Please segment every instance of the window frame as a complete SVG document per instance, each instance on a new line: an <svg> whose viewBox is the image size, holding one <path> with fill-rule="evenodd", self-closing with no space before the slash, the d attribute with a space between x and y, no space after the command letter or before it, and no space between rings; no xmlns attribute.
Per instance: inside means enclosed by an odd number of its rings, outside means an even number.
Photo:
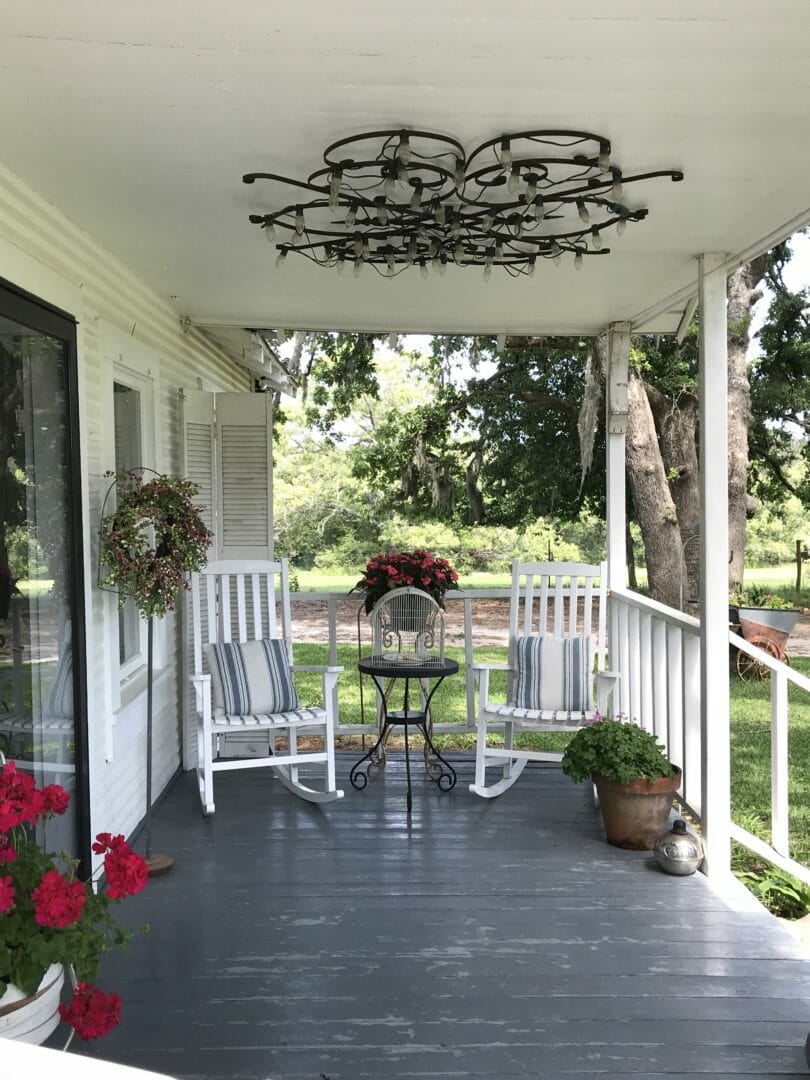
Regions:
<svg viewBox="0 0 810 1080"><path fill-rule="evenodd" d="M106 427L106 434L103 460L113 469L115 461L114 385L119 384L138 393L140 397L139 422L142 459L140 463L149 477L149 470L160 471L157 448L159 394L158 361L142 343L108 326L105 330L105 355L108 361L108 370L106 382L109 423ZM145 684L147 665L147 620L139 617L139 648L127 661L119 662L121 648L117 597L111 596L112 613L109 621L112 665L114 672L112 683L113 709L117 711L139 693ZM157 667L163 652L162 637L159 632L155 637L155 659Z"/></svg>

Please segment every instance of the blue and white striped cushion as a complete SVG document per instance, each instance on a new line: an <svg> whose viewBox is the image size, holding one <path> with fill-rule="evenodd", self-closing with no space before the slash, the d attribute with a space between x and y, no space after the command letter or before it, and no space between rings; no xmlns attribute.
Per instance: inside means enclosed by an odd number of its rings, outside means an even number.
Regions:
<svg viewBox="0 0 810 1080"><path fill-rule="evenodd" d="M74 699L72 647L69 641L63 645L63 650L58 662L53 679L44 706L43 717L53 719L74 719Z"/></svg>
<svg viewBox="0 0 810 1080"><path fill-rule="evenodd" d="M207 654L212 680L212 702L215 710L223 710L226 715L252 715L285 712L299 708L299 700L293 683L286 646L282 641L273 639L251 641L240 643L215 643L207 646Z"/></svg>
<svg viewBox="0 0 810 1080"><path fill-rule="evenodd" d="M593 659L591 642L580 637L558 638L548 635L517 638L516 659L517 676L515 702L518 707L546 711L584 712L592 710Z"/></svg>

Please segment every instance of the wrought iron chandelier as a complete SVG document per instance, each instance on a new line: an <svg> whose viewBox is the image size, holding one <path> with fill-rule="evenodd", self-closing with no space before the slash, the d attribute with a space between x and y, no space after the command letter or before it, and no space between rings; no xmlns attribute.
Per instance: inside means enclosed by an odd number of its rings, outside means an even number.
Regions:
<svg viewBox="0 0 810 1080"><path fill-rule="evenodd" d="M539 130L505 134L481 144L468 155L456 139L435 133L404 129L365 132L334 142L323 152L324 165L302 181L270 173L248 173L242 179L247 185L261 179L296 191L297 197L278 210L249 216L278 252L276 264L281 267L291 251L339 272L350 265L357 276L367 264L382 275L392 277L414 266L426 277L431 269L443 276L448 266L483 267L486 280L496 266L513 276L534 274L538 258L558 264L568 255L579 269L585 257L610 254L606 234L612 229L620 237L629 222L643 221L649 211L624 204L624 191L632 184L658 177L683 180L680 170L658 170L628 175L611 158L611 142L600 135L573 130Z"/></svg>

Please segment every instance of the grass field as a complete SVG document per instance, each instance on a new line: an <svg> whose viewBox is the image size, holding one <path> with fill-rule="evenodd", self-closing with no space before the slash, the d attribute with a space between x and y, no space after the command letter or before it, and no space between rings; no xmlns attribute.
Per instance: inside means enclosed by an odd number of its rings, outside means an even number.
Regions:
<svg viewBox="0 0 810 1080"><path fill-rule="evenodd" d="M294 570L300 590L317 592L326 591L349 592L361 576L361 569L356 573L326 573L316 570ZM784 564L777 566L745 569L745 581L747 585L760 585L781 592L793 593L795 586L795 564ZM511 581L510 572L498 573L481 572L460 575L458 587L463 589L494 588L509 588ZM646 571L640 567L637 571L639 586L643 588L646 583ZM808 568L803 590L804 595L810 594L810 570Z"/></svg>

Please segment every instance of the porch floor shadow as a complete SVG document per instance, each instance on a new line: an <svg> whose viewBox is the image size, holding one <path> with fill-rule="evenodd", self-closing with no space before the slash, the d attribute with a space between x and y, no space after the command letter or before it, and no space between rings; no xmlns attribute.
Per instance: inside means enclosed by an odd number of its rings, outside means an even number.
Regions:
<svg viewBox="0 0 810 1080"><path fill-rule="evenodd" d="M452 793L438 792L414 760L414 812L406 815L404 759L392 753L385 776L358 793L347 779L358 753L337 757L344 799L321 807L301 802L263 769L223 773L216 778L216 815L201 816L193 773L179 778L154 814L152 851L172 854L176 867L119 908L129 925L150 924L128 952L105 956L99 985L123 995L122 1025L98 1043L74 1044L71 1051L185 1078L244 1080L501 1080L547 1076L663 1078L807 1076L803 1046L810 1027L810 966L787 928L733 889L724 897L700 874L679 878L660 872L650 855L608 847L587 785L573 786L554 765L529 767L510 793L490 802L467 793L474 763L468 755L448 755L460 775Z"/></svg>

